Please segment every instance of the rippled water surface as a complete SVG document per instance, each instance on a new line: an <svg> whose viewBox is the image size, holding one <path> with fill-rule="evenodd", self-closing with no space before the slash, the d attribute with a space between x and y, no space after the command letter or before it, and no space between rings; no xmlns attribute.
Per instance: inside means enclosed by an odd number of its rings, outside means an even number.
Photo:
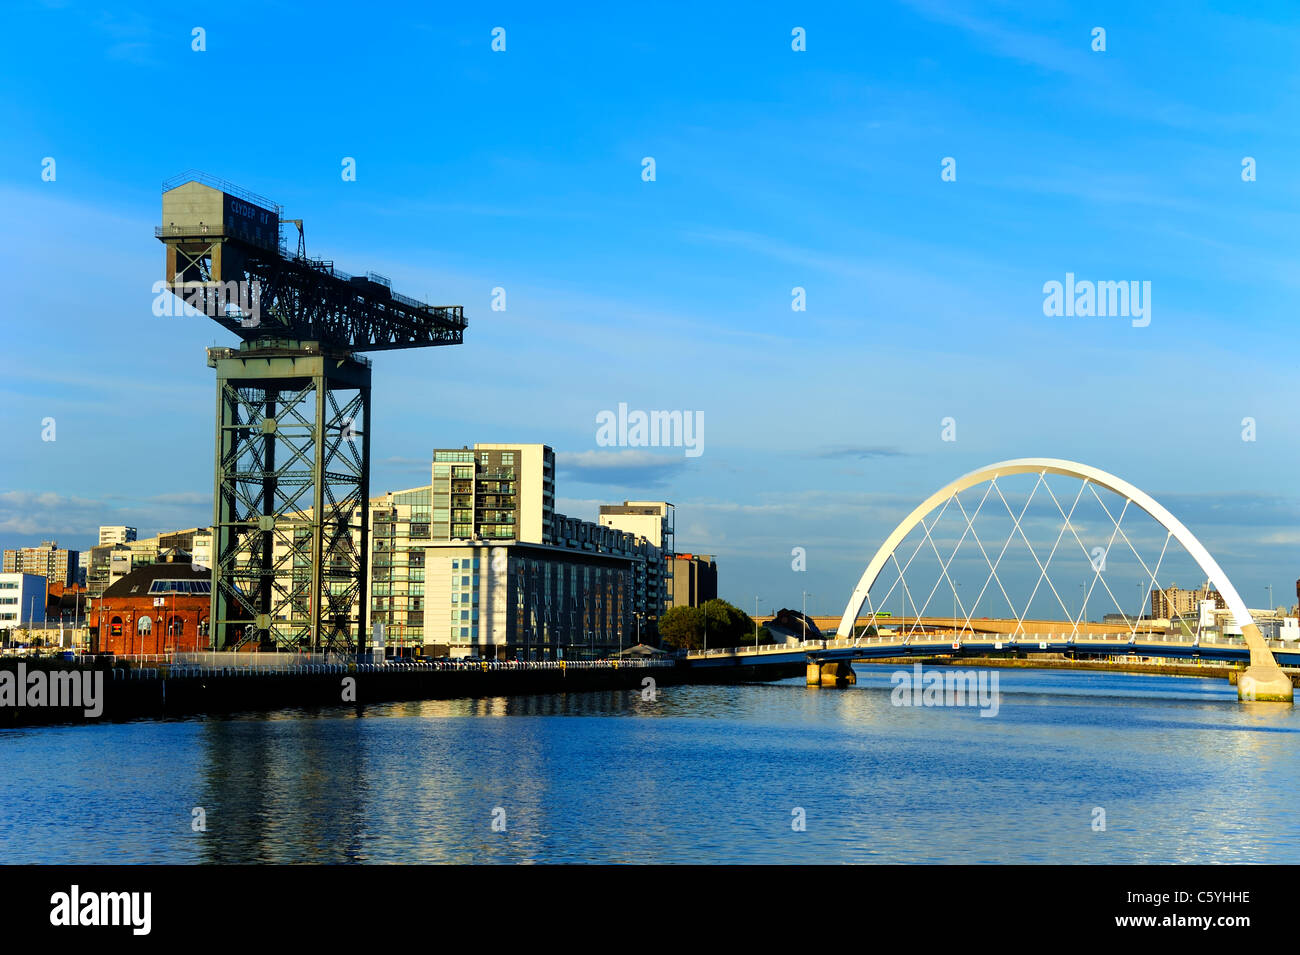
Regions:
<svg viewBox="0 0 1300 955"><path fill-rule="evenodd" d="M656 703L630 692L407 703L217 718L0 731L0 851L5 862L117 863L126 862L1300 862L1300 713L1291 707L1239 703L1225 681L1090 672L1001 670L1001 708L993 719L972 708L891 706L890 667L858 666L859 685L841 690L805 688L801 679L766 685L661 688ZM191 829L194 808L204 809L206 832ZM1094 807L1105 809L1106 831L1093 830ZM505 832L491 828L496 809L504 810ZM795 808L807 818L804 832L792 828Z"/></svg>

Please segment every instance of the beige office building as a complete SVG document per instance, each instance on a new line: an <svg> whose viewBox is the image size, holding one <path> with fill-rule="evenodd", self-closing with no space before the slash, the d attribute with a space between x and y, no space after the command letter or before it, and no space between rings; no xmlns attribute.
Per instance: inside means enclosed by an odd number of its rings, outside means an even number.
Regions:
<svg viewBox="0 0 1300 955"><path fill-rule="evenodd" d="M138 533L136 528L123 525L115 525L111 526L100 526L98 546L110 546L116 544L124 544L138 540Z"/></svg>

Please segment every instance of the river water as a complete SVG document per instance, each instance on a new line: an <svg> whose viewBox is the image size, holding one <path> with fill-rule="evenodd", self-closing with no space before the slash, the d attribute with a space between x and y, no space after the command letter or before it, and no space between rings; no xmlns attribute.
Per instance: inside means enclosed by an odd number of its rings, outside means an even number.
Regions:
<svg viewBox="0 0 1300 955"><path fill-rule="evenodd" d="M1236 703L1235 688L1220 680L1047 670L999 670L1000 708L990 719L972 707L904 707L891 704L891 667L858 665L859 685L843 689L809 689L799 679L764 685L665 687L649 702L638 692L609 692L281 711L241 717L0 730L0 855L6 863L387 862L1074 863L1300 862L1300 711L1287 706Z"/></svg>

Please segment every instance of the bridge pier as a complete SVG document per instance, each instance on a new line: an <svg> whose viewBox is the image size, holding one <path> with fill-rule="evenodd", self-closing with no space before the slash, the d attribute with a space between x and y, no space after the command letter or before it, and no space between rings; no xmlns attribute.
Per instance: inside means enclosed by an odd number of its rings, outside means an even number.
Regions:
<svg viewBox="0 0 1300 955"><path fill-rule="evenodd" d="M1294 689L1290 677L1278 666L1249 666L1237 679L1239 700L1244 701L1293 703Z"/></svg>
<svg viewBox="0 0 1300 955"><path fill-rule="evenodd" d="M1250 649L1250 663L1237 679L1239 701L1274 702L1293 703L1294 690L1290 677L1280 668L1257 626L1253 622L1243 628L1243 636Z"/></svg>
<svg viewBox="0 0 1300 955"><path fill-rule="evenodd" d="M807 664L806 681L808 686L831 687L842 687L856 684L856 674L850 661L841 661L823 662L810 659Z"/></svg>

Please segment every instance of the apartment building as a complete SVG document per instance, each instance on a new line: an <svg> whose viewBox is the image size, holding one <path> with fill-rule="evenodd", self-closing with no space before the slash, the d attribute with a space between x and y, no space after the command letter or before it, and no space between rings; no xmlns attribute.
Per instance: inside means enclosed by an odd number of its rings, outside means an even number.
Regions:
<svg viewBox="0 0 1300 955"><path fill-rule="evenodd" d="M1211 584L1207 581L1198 589L1180 589L1174 584L1162 589L1153 589L1151 596L1151 616L1155 618L1171 619L1188 615L1198 614L1200 602L1204 600L1214 601L1216 610L1226 608L1226 601L1218 592L1211 589Z"/></svg>
<svg viewBox="0 0 1300 955"><path fill-rule="evenodd" d="M671 577L671 606L699 607L705 602L718 598L717 566L713 556L685 553L670 555L669 562Z"/></svg>
<svg viewBox="0 0 1300 955"><path fill-rule="evenodd" d="M465 540L479 538L490 540L516 540L537 543L550 543L553 535L555 462L553 449L543 444L475 444L473 448L435 449L433 459L430 539L436 541Z"/></svg>
<svg viewBox="0 0 1300 955"><path fill-rule="evenodd" d="M659 543L671 537L670 505L652 501L658 517L631 531L556 514L554 450L543 444L482 444L434 451L429 484L374 496L369 500L369 554L364 618L369 639L398 653L498 657L522 655L537 659L558 659L602 655L651 637L667 602L667 565ZM307 553L290 553L287 542L274 542L276 563L306 573ZM292 632L294 621L277 620L277 631ZM353 542L360 547L361 526L353 527ZM294 616L308 613L305 595ZM362 617L360 604L354 603L353 619Z"/></svg>
<svg viewBox="0 0 1300 955"><path fill-rule="evenodd" d="M85 585L90 596L99 597L110 587L138 568L157 562L161 554L182 550L190 556L195 567L211 568L213 538L210 528L195 528L166 532L147 538L139 539L135 528L125 528L126 534L115 534L123 528L100 527L100 541L111 540L92 548L86 570ZM122 536L123 540L112 540Z"/></svg>
<svg viewBox="0 0 1300 955"><path fill-rule="evenodd" d="M79 568L79 551L59 548L56 541L43 541L39 546L3 550L3 573L35 574L44 577L48 580L68 585L76 582Z"/></svg>
<svg viewBox="0 0 1300 955"><path fill-rule="evenodd" d="M371 500L370 625L388 647L404 652L418 650L432 656L521 656L531 659L562 659L605 654L647 638L663 608L662 553L645 539L611 528L550 512L548 542L501 538L498 533L455 540L434 540L436 485L393 492ZM542 514L542 501L516 501L511 505L519 513ZM500 528L505 523L493 515L482 526ZM544 494L539 482L530 489L538 499ZM465 462L444 462L454 467L471 467ZM481 492L490 498L501 491Z"/></svg>
<svg viewBox="0 0 1300 955"><path fill-rule="evenodd" d="M643 538L660 552L660 564L656 571L660 586L659 592L650 595L650 604L657 609L649 616L656 621L661 612L677 604L673 589L675 580L670 562L674 549L675 521L675 506L668 502L658 501L625 501L619 505L603 505L599 506L598 523L602 526L612 528Z"/></svg>

